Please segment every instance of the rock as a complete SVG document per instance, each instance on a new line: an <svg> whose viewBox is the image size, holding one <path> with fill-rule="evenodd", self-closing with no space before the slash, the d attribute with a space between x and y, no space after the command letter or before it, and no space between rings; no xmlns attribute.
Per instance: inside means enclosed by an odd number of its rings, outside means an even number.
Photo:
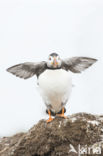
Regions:
<svg viewBox="0 0 103 156"><path fill-rule="evenodd" d="M11 137L5 137L0 139L0 156L79 156L81 151L83 155L83 150L85 153L85 155L96 156L100 154L100 151L102 156L103 154L103 116L94 115L90 114L83 113L79 113L70 116L69 115L67 119L59 118L61 117L56 117L52 122L47 124L45 120L40 120L38 124L33 126L27 133L20 133L15 135Z"/></svg>

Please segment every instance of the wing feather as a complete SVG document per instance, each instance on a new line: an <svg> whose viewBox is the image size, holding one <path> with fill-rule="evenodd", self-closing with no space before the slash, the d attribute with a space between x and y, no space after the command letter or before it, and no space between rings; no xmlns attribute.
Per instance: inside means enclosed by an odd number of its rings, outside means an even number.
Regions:
<svg viewBox="0 0 103 156"><path fill-rule="evenodd" d="M75 73L80 73L89 67L97 61L97 59L85 57L71 57L73 58L66 59L62 61L62 68L66 70L69 70Z"/></svg>
<svg viewBox="0 0 103 156"><path fill-rule="evenodd" d="M37 76L46 69L46 62L45 61L36 63L27 62L20 64L18 64L7 69L7 71L17 76L18 77L22 78L27 79L35 75L36 73Z"/></svg>

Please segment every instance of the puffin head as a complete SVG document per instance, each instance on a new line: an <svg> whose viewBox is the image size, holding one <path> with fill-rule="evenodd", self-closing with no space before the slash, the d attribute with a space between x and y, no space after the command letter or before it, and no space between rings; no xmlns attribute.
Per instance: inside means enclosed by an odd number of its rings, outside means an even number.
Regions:
<svg viewBox="0 0 103 156"><path fill-rule="evenodd" d="M61 60L58 54L56 53L51 53L48 58L47 65L48 68L55 69L61 68L62 61Z"/></svg>

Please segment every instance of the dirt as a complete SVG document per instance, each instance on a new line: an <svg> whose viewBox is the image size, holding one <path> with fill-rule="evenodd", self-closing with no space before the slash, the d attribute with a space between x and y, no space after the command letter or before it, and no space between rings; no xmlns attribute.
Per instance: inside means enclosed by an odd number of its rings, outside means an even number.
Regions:
<svg viewBox="0 0 103 156"><path fill-rule="evenodd" d="M0 139L0 156L79 156L81 151L82 152L82 156L88 156L86 155L93 156L91 155L96 156L100 155L103 156L103 116L99 116L85 113L78 113L70 116L69 115L67 119L59 118L61 117L57 117L50 123L46 123L46 120L41 120L28 131L28 132L24 133L20 133L15 135L11 137L4 137ZM83 155L83 152L84 148L85 150Z"/></svg>

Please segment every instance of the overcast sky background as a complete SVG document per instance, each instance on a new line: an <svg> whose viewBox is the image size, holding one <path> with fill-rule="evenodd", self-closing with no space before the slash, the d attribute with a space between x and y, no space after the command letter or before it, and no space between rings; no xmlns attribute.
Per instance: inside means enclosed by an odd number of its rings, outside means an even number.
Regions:
<svg viewBox="0 0 103 156"><path fill-rule="evenodd" d="M6 68L16 64L25 62L30 61L32 62L46 60L49 54L53 52L57 52L61 57L61 58L65 58L75 56L84 56L97 58L99 61L90 68L81 74L72 74L74 87L73 88L72 94L67 106L67 115L74 113L80 112L84 112L96 114L103 114L103 0L36 0L0 0L0 136L5 136L14 134L21 131L26 131L41 119L47 119L48 117L45 113L45 106L37 90L36 81L36 77L31 78L27 80L20 79L6 72Z"/></svg>

